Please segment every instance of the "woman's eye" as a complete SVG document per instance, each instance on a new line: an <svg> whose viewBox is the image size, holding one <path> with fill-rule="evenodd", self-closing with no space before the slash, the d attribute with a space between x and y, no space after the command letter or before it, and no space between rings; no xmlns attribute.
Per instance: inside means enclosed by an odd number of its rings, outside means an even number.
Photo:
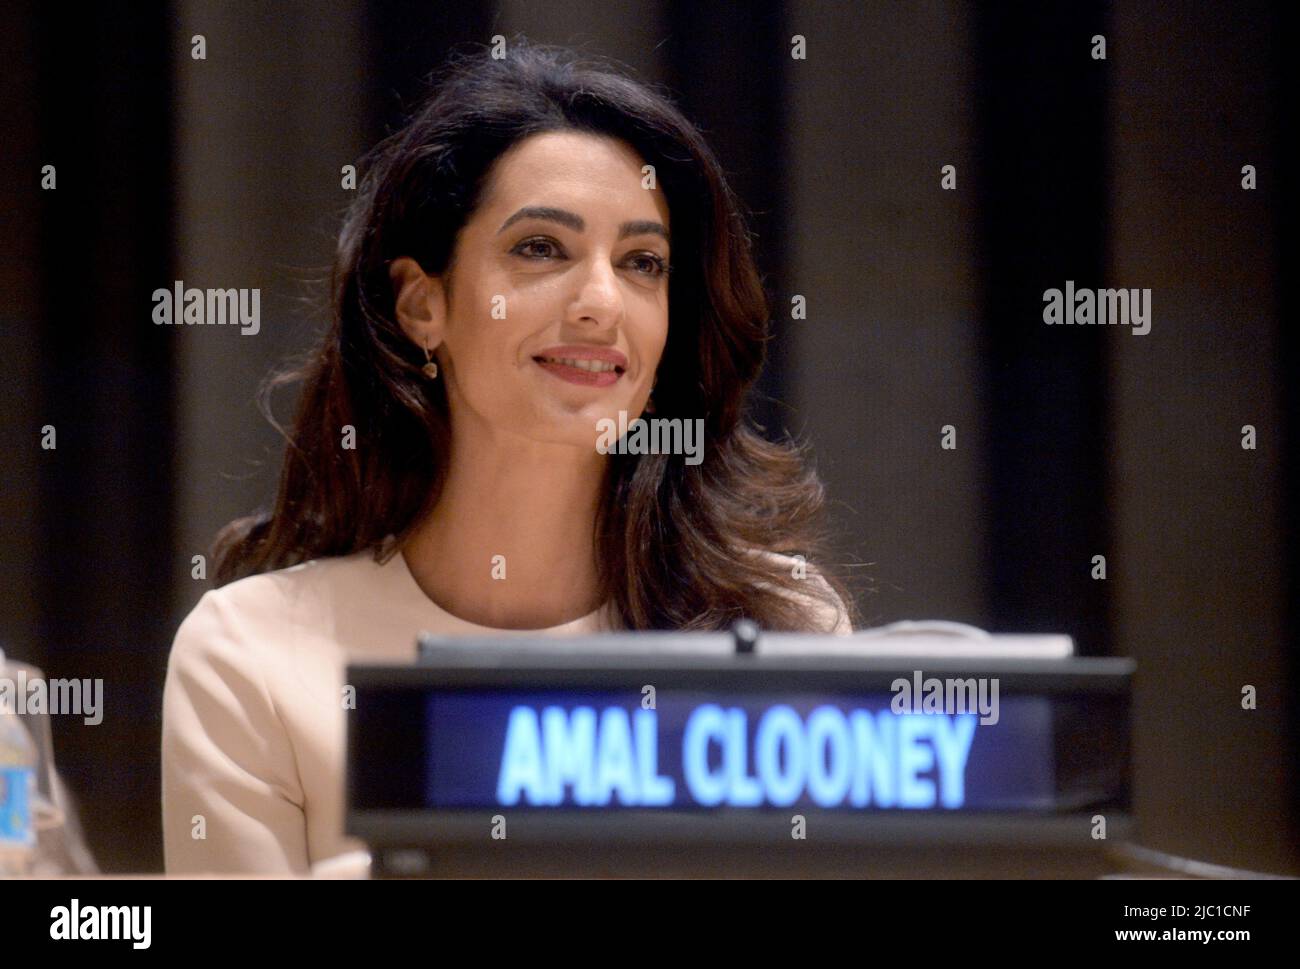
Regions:
<svg viewBox="0 0 1300 969"><path fill-rule="evenodd" d="M548 258L555 255L556 245L550 240L539 238L522 241L515 249L515 253L535 258Z"/></svg>
<svg viewBox="0 0 1300 969"><path fill-rule="evenodd" d="M666 274L669 270L667 261L656 255L644 253L631 257L631 262L636 265L639 271L647 275L657 276Z"/></svg>
<svg viewBox="0 0 1300 969"><path fill-rule="evenodd" d="M540 237L521 241L515 246L511 253L533 260L549 260L563 256L562 250L554 240ZM667 260L652 253L640 253L629 257L627 261L638 273L650 277L666 276L671 270Z"/></svg>

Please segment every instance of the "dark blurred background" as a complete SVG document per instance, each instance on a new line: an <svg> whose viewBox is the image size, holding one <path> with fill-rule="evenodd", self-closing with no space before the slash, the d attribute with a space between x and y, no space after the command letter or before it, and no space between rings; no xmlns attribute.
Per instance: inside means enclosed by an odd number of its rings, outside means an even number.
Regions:
<svg viewBox="0 0 1300 969"><path fill-rule="evenodd" d="M1200 859L1267 870L1297 870L1296 694L1298 403L1294 306L1295 252L1281 213L1294 210L1290 111L1296 34L1288 3L838 3L795 0L432 4L405 0L100 5L71 13L58 4L11 0L2 37L3 192L3 430L0 645L55 676L105 678L104 723L54 717L57 762L80 802L91 848L106 871L161 870L159 794L160 703L167 653L179 622L209 585L190 576L220 524L272 500L282 443L253 403L266 372L307 347L324 324L319 298L346 192L339 174L398 121L452 44L518 34L619 59L645 80L667 83L710 140L749 208L773 308L775 339L755 412L768 434L809 438L831 495L841 560L857 575L867 621L944 617L999 631L1067 631L1084 653L1137 659L1137 817L1146 845ZM177 280L196 287L261 287L262 331L153 325L151 291ZM1070 278L1079 286L1153 289L1152 331L1043 325L1042 292ZM1258 710L1241 710L1242 685L1258 688ZM942 165L956 166L956 191L940 190ZM56 166L57 189L41 190L41 166ZM45 424L57 427L57 450L38 445ZM794 295L807 298L807 319L789 319ZM940 449L942 426L956 427L957 449ZM1258 188L1242 189L1242 165L1256 166ZM1257 449L1241 448L1243 424L1257 428ZM790 58L794 34L806 38L807 59ZM1106 556L1107 578L1092 579L1093 555ZM1095 34L1106 37L1106 60L1092 59ZM287 420L293 394L281 393L274 409ZM205 37L206 59L191 58L193 36Z"/></svg>

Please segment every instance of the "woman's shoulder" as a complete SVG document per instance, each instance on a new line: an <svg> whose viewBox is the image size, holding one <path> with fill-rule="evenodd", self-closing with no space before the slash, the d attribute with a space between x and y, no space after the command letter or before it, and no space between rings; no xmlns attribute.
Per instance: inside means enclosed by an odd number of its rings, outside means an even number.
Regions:
<svg viewBox="0 0 1300 969"><path fill-rule="evenodd" d="M246 621L255 621L260 618L272 618L283 623L287 611L305 604L314 599L332 572L336 572L347 560L326 558L311 560L281 569L247 576L207 590L186 618L186 622L197 616L228 616L235 612Z"/></svg>
<svg viewBox="0 0 1300 969"><path fill-rule="evenodd" d="M326 620L340 588L354 587L374 565L370 551L346 556L315 559L282 569L248 576L206 591L180 624L172 648L173 662L190 654L220 647L255 643L265 646L288 640L296 630L310 627Z"/></svg>

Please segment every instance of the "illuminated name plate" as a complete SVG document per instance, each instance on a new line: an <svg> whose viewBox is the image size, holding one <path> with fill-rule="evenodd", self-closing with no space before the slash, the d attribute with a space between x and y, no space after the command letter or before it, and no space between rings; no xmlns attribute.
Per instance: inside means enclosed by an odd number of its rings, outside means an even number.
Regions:
<svg viewBox="0 0 1300 969"><path fill-rule="evenodd" d="M427 806L442 808L528 807L620 808L811 807L845 809L1051 809L1054 803L1051 703L1039 698L1015 698L1002 702L998 724L981 727L978 714L896 713L886 697L656 695L656 709L643 709L640 694L433 693L423 719L428 731Z"/></svg>
<svg viewBox="0 0 1300 969"><path fill-rule="evenodd" d="M515 834L598 840L746 838L797 814L826 821L817 831L839 840L869 842L899 817L926 832L963 819L1003 820L1020 840L1031 830L1026 821L1103 816L1117 824L1129 809L1129 697L1132 663L1116 659L960 659L933 657L919 664L897 658L633 654L549 656L542 652L485 650L437 657L409 666L349 667L358 703L348 714L348 830L375 843L431 843L482 838L486 819L505 818ZM900 691L900 679L911 684L960 683L965 692Z"/></svg>

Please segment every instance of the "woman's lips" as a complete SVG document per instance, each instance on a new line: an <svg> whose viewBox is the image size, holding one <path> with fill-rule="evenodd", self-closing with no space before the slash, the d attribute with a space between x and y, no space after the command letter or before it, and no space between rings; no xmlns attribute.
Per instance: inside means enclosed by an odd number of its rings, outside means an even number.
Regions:
<svg viewBox="0 0 1300 969"><path fill-rule="evenodd" d="M548 347L532 359L543 369L568 382L586 386L607 387L617 382L626 370L628 361L624 354L614 348L580 344L576 345L559 345Z"/></svg>
<svg viewBox="0 0 1300 969"><path fill-rule="evenodd" d="M567 382L586 386L607 387L613 385L621 378L623 371L619 369L603 371L593 371L539 357L534 360L542 369Z"/></svg>

